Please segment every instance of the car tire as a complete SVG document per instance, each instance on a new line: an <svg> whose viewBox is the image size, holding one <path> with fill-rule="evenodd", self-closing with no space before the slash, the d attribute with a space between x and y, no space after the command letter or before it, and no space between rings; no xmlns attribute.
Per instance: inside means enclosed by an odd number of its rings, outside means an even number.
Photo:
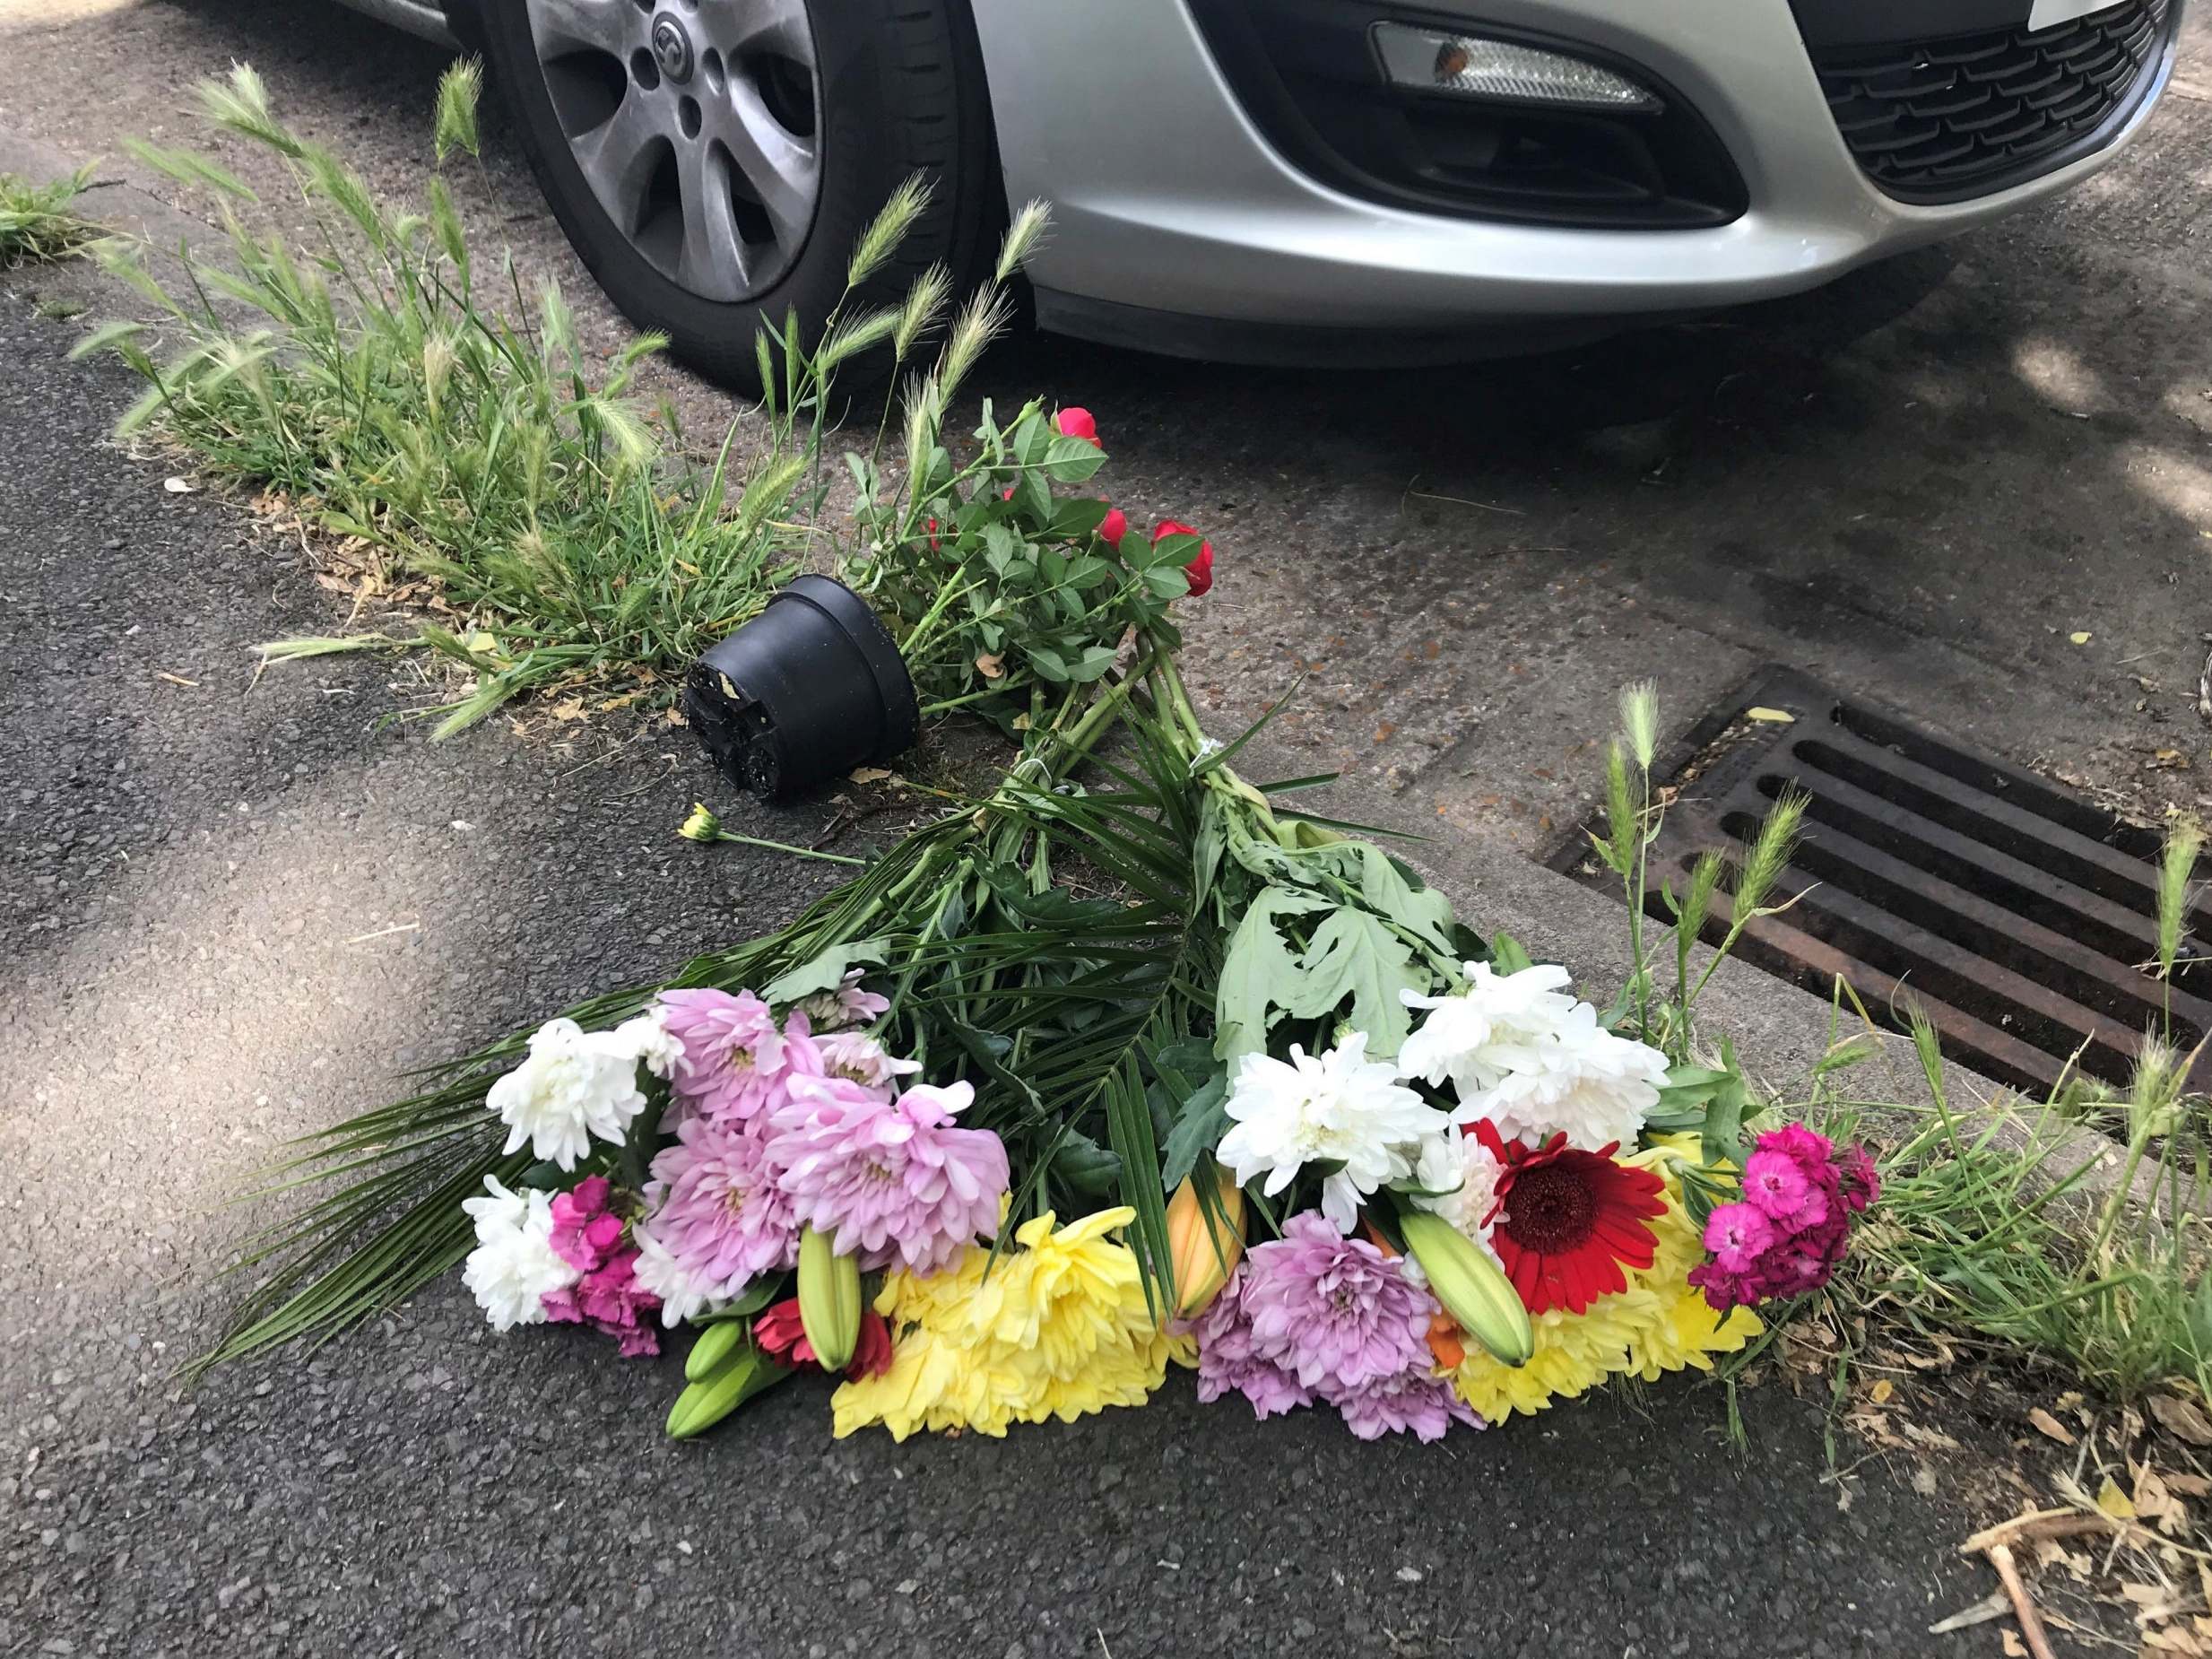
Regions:
<svg viewBox="0 0 2212 1659"><path fill-rule="evenodd" d="M810 340L845 291L849 256L859 236L903 179L920 173L933 184L932 200L889 264L866 285L864 301L894 304L915 275L940 261L965 285L1002 217L980 56L966 0L661 0L652 10L634 0L471 0L462 35L481 45L534 175L573 248L612 301L636 326L666 334L675 357L710 378L758 390L754 334L795 313ZM799 187L779 174L773 191L756 190L716 131L728 131L759 169L763 154L802 157L788 171L803 179L805 139L813 139L811 215L801 235L789 235L793 202ZM632 135L670 117L667 158L618 165ZM772 13L786 59L742 50L735 35ZM781 150L748 135L774 94L777 126L796 137ZM736 204L725 221L706 226L692 207L715 201L724 179ZM794 83L810 73L814 96L811 135ZM681 62L664 18L684 34L690 58ZM703 152L681 148L687 136L711 141ZM570 34L594 36L570 51ZM765 227L769 244L746 239Z"/></svg>

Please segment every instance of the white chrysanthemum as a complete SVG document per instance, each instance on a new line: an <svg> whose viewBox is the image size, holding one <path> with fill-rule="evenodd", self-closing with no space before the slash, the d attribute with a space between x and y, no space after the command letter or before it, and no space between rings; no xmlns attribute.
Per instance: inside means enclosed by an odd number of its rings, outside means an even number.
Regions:
<svg viewBox="0 0 2212 1659"><path fill-rule="evenodd" d="M1502 1137L1539 1142L1564 1132L1571 1147L1595 1151L1613 1143L1634 1150L1647 1115L1657 1104L1668 1068L1667 1057L1657 1049L1602 1029L1592 1005L1577 1003L1558 1027L1516 1055L1514 1066L1491 1088L1460 1095L1462 1104L1454 1119L1489 1118Z"/></svg>
<svg viewBox="0 0 2212 1659"><path fill-rule="evenodd" d="M646 1101L635 1075L641 1058L660 1075L672 1065L677 1047L655 1013L637 1018L612 1030L586 1033L568 1018L550 1021L531 1036L527 1057L514 1070L492 1083L485 1102L510 1128L503 1151L511 1154L528 1142L534 1156L568 1172L588 1152L593 1136L619 1144Z"/></svg>
<svg viewBox="0 0 2212 1659"><path fill-rule="evenodd" d="M1218 1158L1231 1168L1240 1186L1266 1171L1266 1194L1280 1194L1308 1162L1339 1162L1344 1167L1323 1181L1322 1211L1342 1233L1352 1231L1360 1201L1384 1185L1410 1174L1411 1149L1445 1128L1446 1117L1398 1081L1392 1065L1366 1059L1366 1034L1355 1032L1316 1057L1293 1045L1288 1064L1260 1053L1244 1056L1225 1107L1234 1124L1219 1145Z"/></svg>
<svg viewBox="0 0 2212 1659"><path fill-rule="evenodd" d="M496 1332L545 1321L543 1296L572 1285L580 1276L551 1246L551 1194L537 1191L516 1194L488 1175L485 1181L488 1195L463 1200L462 1207L473 1220L478 1246L465 1259L463 1279Z"/></svg>
<svg viewBox="0 0 2212 1659"><path fill-rule="evenodd" d="M1565 991L1571 979L1566 968L1542 964L1500 976L1488 963L1470 962L1463 966L1470 983L1465 993L1436 998L1401 992L1405 1006L1428 1011L1420 1026L1402 1044L1398 1060L1401 1075L1439 1085L1450 1081L1461 1100L1496 1084L1507 1072L1526 1062L1526 1049L1539 1038L1557 1029L1576 1004Z"/></svg>
<svg viewBox="0 0 2212 1659"><path fill-rule="evenodd" d="M1453 1132L1424 1140L1414 1160L1411 1175L1402 1185L1418 1192L1407 1192L1410 1203L1436 1214L1496 1257L1489 1238L1496 1224L1493 1212L1497 1207L1496 1183L1502 1166L1476 1138Z"/></svg>
<svg viewBox="0 0 2212 1659"><path fill-rule="evenodd" d="M639 1253L632 1267L636 1284L660 1299L663 1324L671 1329L721 1304L713 1292L717 1287L683 1268L657 1238L652 1236L649 1224L633 1229L631 1237Z"/></svg>
<svg viewBox="0 0 2212 1659"><path fill-rule="evenodd" d="M672 1075L683 1053L681 1042L666 1026L666 1007L656 1001L646 1011L617 1027L611 1035L618 1041L627 1043L653 1074L664 1080Z"/></svg>

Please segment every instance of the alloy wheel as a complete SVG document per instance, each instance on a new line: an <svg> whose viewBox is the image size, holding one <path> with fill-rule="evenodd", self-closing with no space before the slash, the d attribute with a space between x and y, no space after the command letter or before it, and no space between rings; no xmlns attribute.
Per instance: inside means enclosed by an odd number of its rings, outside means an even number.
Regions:
<svg viewBox="0 0 2212 1659"><path fill-rule="evenodd" d="M820 191L820 81L806 0L524 0L536 55L553 108L582 174L603 211L639 253L662 274L695 295L716 301L746 301L775 285L799 256L813 222Z"/></svg>

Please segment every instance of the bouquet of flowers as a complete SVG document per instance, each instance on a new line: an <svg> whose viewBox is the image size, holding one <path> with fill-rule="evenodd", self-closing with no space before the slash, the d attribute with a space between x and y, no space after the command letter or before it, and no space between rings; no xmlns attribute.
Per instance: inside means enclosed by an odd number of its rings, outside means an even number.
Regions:
<svg viewBox="0 0 2212 1659"><path fill-rule="evenodd" d="M261 1236L245 1264L269 1270L205 1366L386 1311L455 1265L494 1327L578 1323L646 1357L681 1333L690 1342L668 1431L690 1437L796 1370L835 1372L834 1430L981 1430L1143 1403L1175 1363L1194 1368L1201 1400L1238 1394L1261 1416L1324 1403L1362 1438L1530 1414L1615 1377L1710 1368L1757 1336L1763 1306L1824 1285L1877 1186L1868 1159L1793 1124L1750 1138L1748 1090L1731 1049L1701 1061L1693 1029L1696 942L1724 913L1724 949L1761 908L1796 821L1787 800L1729 874L1716 857L1671 891L1676 987L1663 995L1642 933L1655 713L1646 687L1626 694L1599 847L1630 893L1632 974L1604 1010L1507 937L1482 938L1367 830L1297 810L1310 778L1255 785L1202 730L1179 674L1171 608L1212 586L1212 545L1172 521L1141 537L1103 499L1056 498L1106 458L1089 413L1031 404L1002 426L989 410L957 462L941 430L948 387L996 324L970 308L933 372L907 387L903 482L854 456L863 499L843 572L883 614L933 708L970 707L1019 738L1022 753L987 796L958 800L781 929L693 960L664 983L606 995L439 1069L428 1090L312 1138L299 1164L337 1188ZM684 833L716 838L703 808Z"/></svg>

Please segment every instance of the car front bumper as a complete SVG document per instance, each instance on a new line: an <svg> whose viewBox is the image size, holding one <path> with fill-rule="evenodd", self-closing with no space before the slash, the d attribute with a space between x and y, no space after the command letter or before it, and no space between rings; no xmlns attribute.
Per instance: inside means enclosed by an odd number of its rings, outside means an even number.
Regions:
<svg viewBox="0 0 2212 1659"><path fill-rule="evenodd" d="M1641 66L1689 101L1718 136L1741 175L1749 205L1730 223L1701 229L1590 229L1479 220L1380 204L1321 183L1279 154L1239 102L1184 0L1120 0L1092 5L975 0L1009 198L1050 201L1055 229L1029 267L1045 326L1175 348L1201 337L1188 329L1147 339L1146 318L1221 322L1240 341L1273 329L1308 334L1448 333L1508 320L1560 321L1700 311L1809 289L1871 259L1943 238L2055 193L2108 163L2147 117L2172 65L2171 33L2149 93L2102 149L2029 182L1962 202L1924 206L1893 199L1869 182L1841 135L1788 0L1424 0L1421 11L1583 44Z"/></svg>

